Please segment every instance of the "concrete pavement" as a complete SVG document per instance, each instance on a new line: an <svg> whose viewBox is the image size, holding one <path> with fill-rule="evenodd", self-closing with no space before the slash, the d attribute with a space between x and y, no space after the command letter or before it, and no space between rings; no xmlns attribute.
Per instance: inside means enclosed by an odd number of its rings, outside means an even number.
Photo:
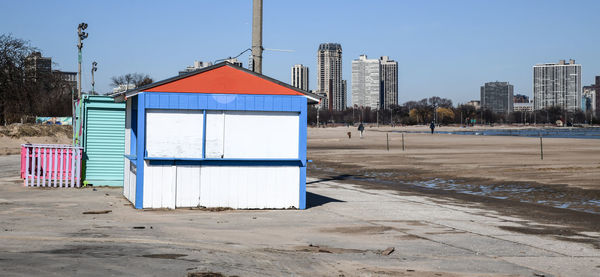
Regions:
<svg viewBox="0 0 600 277"><path fill-rule="evenodd" d="M511 231L517 228L541 228L539 223L500 214L476 205L457 204L450 199L438 199L383 190L366 190L353 185L309 178L309 210L250 210L213 212L195 209L144 211L135 210L121 195L121 188L52 189L26 188L18 178L18 156L2 156L0 162L0 276L27 276L31 275L66 276L78 275L91 276L130 275L141 276L184 276L190 272L218 272L225 275L256 276L600 276L600 250L588 243L575 242L578 237L600 239L599 233L571 234L567 241L558 237ZM83 211L111 210L106 214L82 214ZM394 246L392 254L383 255L382 251Z"/></svg>

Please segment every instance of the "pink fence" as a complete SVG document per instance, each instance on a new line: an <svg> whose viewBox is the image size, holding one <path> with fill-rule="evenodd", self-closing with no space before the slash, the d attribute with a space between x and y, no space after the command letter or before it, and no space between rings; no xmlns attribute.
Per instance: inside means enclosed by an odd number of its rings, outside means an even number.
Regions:
<svg viewBox="0 0 600 277"><path fill-rule="evenodd" d="M82 148L74 146L68 145L36 144L23 144L21 147L21 176L24 180L24 186L51 187L80 187Z"/></svg>

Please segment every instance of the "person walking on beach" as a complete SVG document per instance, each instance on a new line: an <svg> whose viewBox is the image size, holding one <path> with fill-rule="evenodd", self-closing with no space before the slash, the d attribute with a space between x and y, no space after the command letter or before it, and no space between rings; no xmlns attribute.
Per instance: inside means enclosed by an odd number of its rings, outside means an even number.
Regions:
<svg viewBox="0 0 600 277"><path fill-rule="evenodd" d="M435 125L436 124L432 121L430 125L431 133L432 134L434 134Z"/></svg>
<svg viewBox="0 0 600 277"><path fill-rule="evenodd" d="M364 126L361 122L358 127L358 130L360 134L360 138L364 138L363 137Z"/></svg>

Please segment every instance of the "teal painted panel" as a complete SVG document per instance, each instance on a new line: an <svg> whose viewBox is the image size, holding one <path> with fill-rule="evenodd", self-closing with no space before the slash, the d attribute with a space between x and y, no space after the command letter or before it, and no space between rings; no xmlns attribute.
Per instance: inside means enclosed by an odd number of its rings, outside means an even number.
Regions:
<svg viewBox="0 0 600 277"><path fill-rule="evenodd" d="M84 101L85 116L84 119L84 132L85 184L92 184L98 186L123 186L124 161L123 161L125 142L125 103L115 103L111 97L101 96L88 96Z"/></svg>

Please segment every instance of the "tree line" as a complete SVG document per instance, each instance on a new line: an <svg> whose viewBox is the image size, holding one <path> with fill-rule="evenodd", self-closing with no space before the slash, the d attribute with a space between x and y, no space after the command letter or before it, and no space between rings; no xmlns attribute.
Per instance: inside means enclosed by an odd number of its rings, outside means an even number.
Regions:
<svg viewBox="0 0 600 277"><path fill-rule="evenodd" d="M72 114L72 93L73 87L61 75L51 71L39 71L33 74L27 58L38 49L32 46L28 41L16 38L11 35L1 34L0 39L0 120L4 125L17 122L25 122L35 120L35 115L48 116L68 116Z"/></svg>
<svg viewBox="0 0 600 277"><path fill-rule="evenodd" d="M73 116L73 101L76 97L77 83L68 79L59 71L51 70L52 66L44 68L38 68L36 64L32 64L32 54L40 51L27 41L8 34L1 34L0 39L0 122L5 125L15 123L33 122L36 116L48 116L52 117ZM148 74L134 73L130 73L119 76L111 77L111 86L126 90L152 83L152 79Z"/></svg>
<svg viewBox="0 0 600 277"><path fill-rule="evenodd" d="M309 125L316 125L318 112L320 125L337 124L376 123L387 125L409 125L428 124L432 122L443 125L454 124L470 125L475 124L555 124L557 120L571 124L577 124L600 123L600 114L585 113L580 110L574 112L565 110L560 107L551 107L531 112L514 111L509 113L496 113L488 109L478 109L472 105L462 104L455 107L450 99L435 96L416 101L409 101L401 105L393 105L388 108L378 110L367 107L349 107L342 111L333 111L318 109L316 105L309 106L307 118Z"/></svg>

